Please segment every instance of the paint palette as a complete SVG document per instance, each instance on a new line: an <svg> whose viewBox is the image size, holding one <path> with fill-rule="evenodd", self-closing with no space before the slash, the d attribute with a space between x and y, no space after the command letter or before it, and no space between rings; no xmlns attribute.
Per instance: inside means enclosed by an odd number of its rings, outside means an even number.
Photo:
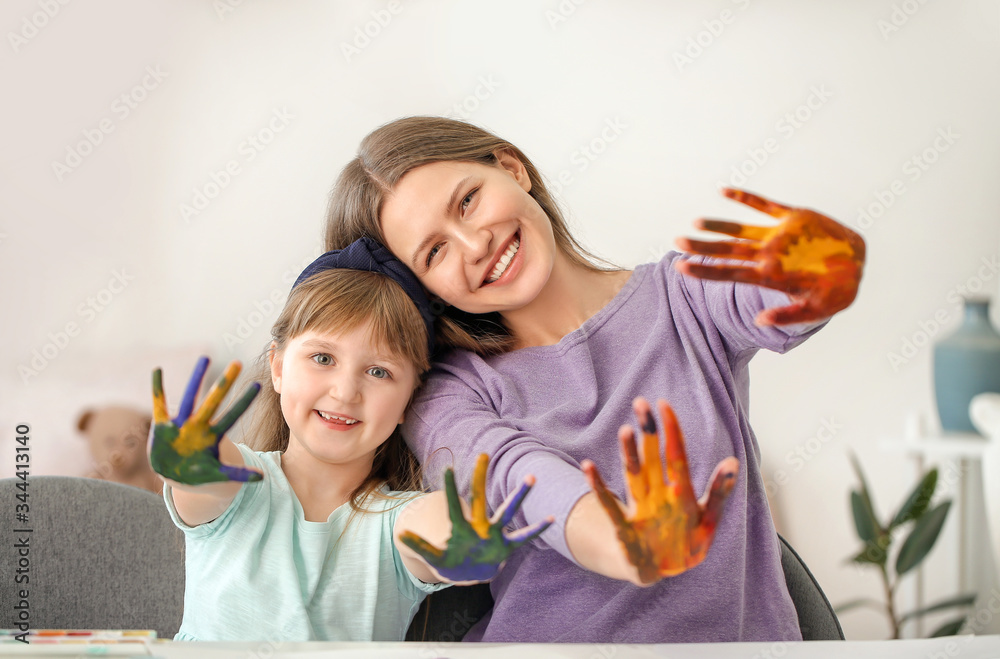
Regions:
<svg viewBox="0 0 1000 659"><path fill-rule="evenodd" d="M0 630L0 656L7 655L13 652L20 656L58 656L65 655L88 656L147 656L152 654L149 645L157 639L155 630L66 630L42 629L23 632L16 630Z"/></svg>

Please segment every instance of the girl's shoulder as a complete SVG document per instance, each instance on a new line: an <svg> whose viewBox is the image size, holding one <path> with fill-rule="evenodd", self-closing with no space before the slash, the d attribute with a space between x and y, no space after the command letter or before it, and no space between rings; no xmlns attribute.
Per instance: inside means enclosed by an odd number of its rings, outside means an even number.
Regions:
<svg viewBox="0 0 1000 659"><path fill-rule="evenodd" d="M240 451L247 465L270 471L274 469L281 471L281 451L267 451L269 452L255 450L244 443L237 443L236 446Z"/></svg>

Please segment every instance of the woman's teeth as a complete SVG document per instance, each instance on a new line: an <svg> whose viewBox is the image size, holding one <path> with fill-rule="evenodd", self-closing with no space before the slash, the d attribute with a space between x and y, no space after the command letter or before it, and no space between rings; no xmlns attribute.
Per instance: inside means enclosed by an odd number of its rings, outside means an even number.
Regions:
<svg viewBox="0 0 1000 659"><path fill-rule="evenodd" d="M487 283L492 283L498 280L505 270L518 250L519 246L519 240L515 239L508 248L504 254L499 260L487 281Z"/></svg>
<svg viewBox="0 0 1000 659"><path fill-rule="evenodd" d="M336 421L340 421L345 423L351 425L358 423L357 419L349 419L342 417L334 415L327 414L318 410L317 409L317 413L323 418L327 420Z"/></svg>

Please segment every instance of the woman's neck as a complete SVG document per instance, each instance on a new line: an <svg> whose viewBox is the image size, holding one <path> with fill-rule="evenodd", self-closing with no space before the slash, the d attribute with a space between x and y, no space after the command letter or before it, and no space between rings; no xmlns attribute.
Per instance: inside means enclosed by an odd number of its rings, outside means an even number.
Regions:
<svg viewBox="0 0 1000 659"><path fill-rule="evenodd" d="M617 294L631 275L631 271L596 271L574 263L561 253L556 259L549 280L536 298L525 307L502 314L506 325L517 340L516 348L557 344L563 337L575 330L609 303Z"/></svg>
<svg viewBox="0 0 1000 659"><path fill-rule="evenodd" d="M322 462L298 447L291 447L281 455L281 467L284 474L301 505L307 521L326 522L331 513L350 499L350 495L364 482L371 470L371 463L361 464L334 465Z"/></svg>

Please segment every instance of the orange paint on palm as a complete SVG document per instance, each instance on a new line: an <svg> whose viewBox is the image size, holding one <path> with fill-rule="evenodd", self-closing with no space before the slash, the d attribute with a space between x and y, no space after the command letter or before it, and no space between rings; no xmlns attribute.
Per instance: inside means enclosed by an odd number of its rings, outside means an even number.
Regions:
<svg viewBox="0 0 1000 659"><path fill-rule="evenodd" d="M730 236L736 240L710 241L679 239L678 246L691 253L745 262L741 265L708 265L679 262L677 269L685 274L702 278L754 284L786 292L793 300L787 307L765 310L756 318L760 325L784 324L822 320L849 306L856 297L865 261L865 243L858 234L828 217L808 209L790 207L742 190L723 189L724 195L780 220L780 224L772 227L754 226L719 220L704 219L696 223L696 228Z"/></svg>
<svg viewBox="0 0 1000 659"><path fill-rule="evenodd" d="M587 474L592 486L616 527L619 539L628 559L637 569L642 583L651 583L663 577L679 574L703 561L711 545L722 506L732 489L738 469L738 462L733 458L725 459L716 469L709 493L702 504L697 500L691 485L682 432L673 411L665 401L659 401L658 405L665 429L665 457L661 460L657 428L648 404L644 399L635 399L634 408L642 430L643 459L640 464L634 433L631 428L624 428L620 434L626 482L629 490L629 515L625 515L595 468L589 468Z"/></svg>

